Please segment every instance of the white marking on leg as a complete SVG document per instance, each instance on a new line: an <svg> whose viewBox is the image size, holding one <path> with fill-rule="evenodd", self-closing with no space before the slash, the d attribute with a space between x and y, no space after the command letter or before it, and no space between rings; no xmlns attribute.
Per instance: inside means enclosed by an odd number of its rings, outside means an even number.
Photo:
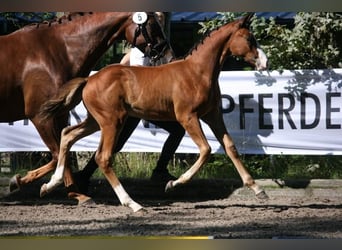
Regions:
<svg viewBox="0 0 342 250"><path fill-rule="evenodd" d="M51 177L50 181L46 184L47 192L50 192L63 182L64 168L64 166L58 166L55 171L55 172Z"/></svg>
<svg viewBox="0 0 342 250"><path fill-rule="evenodd" d="M178 185L187 183L192 177L194 174L191 170L190 168L189 170L182 174L177 180L173 181L172 182L172 186L171 186L172 188Z"/></svg>
<svg viewBox="0 0 342 250"><path fill-rule="evenodd" d="M123 206L127 206L131 208L134 212L136 212L142 209L142 206L134 201L127 193L121 184L120 184L115 187L113 187L115 192L117 195L120 201L120 202Z"/></svg>
<svg viewBox="0 0 342 250"><path fill-rule="evenodd" d="M265 192L264 191L260 186L255 183L251 186L250 185L250 190L251 188L254 192L256 196L257 195L261 193L261 192Z"/></svg>

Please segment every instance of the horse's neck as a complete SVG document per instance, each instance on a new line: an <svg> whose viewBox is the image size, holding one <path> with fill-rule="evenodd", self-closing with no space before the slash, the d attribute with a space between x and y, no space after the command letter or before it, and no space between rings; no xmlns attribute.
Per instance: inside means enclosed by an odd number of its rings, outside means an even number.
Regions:
<svg viewBox="0 0 342 250"><path fill-rule="evenodd" d="M96 13L82 17L79 17L77 20L68 22L69 28L65 27L62 30L66 32L61 35L64 39L69 59L74 68L73 67L73 72L81 74L88 74L91 69L99 59L107 50L111 44L110 39L114 41L113 36L117 37L121 37L124 30L121 26L124 25L125 21L130 15L130 13L116 12L118 13Z"/></svg>
<svg viewBox="0 0 342 250"><path fill-rule="evenodd" d="M190 60L197 65L196 66L198 72L205 72L210 75L214 75L214 77L218 76L218 75L222 68L225 58L229 55L230 51L225 51L225 46L234 30L235 32L234 26L230 25L225 25L218 29L210 33L210 35L205 38L201 44L197 45L197 48L193 50L191 54L185 60Z"/></svg>

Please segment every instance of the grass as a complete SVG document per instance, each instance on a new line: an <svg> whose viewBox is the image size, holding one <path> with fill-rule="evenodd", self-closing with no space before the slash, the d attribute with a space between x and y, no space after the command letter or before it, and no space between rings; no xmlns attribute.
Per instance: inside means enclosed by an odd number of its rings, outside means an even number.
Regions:
<svg viewBox="0 0 342 250"><path fill-rule="evenodd" d="M301 155L241 155L241 158L246 165L252 176L257 179L269 178L290 179L338 179L342 178L342 156L337 156L327 155L323 156ZM159 153L119 153L115 155L113 167L119 177L136 178L149 178L154 168L159 157ZM45 153L17 153L10 154L0 153L1 159L0 167L6 167L11 170L10 173L0 173L3 176L11 176L15 173L24 174L28 171L36 168L49 161L49 155ZM194 178L210 179L240 178L231 161L224 155L211 155L210 159ZM170 173L176 176L179 176L186 171L197 158L197 154L176 154L168 166ZM79 168L85 165L86 162L92 154L92 152L85 152L77 156ZM94 175L97 177L102 177L101 171L97 170Z"/></svg>

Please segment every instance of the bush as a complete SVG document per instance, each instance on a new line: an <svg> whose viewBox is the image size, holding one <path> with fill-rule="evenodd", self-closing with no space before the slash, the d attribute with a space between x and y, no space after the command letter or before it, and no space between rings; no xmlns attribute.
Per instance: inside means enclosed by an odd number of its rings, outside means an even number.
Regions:
<svg viewBox="0 0 342 250"><path fill-rule="evenodd" d="M337 13L315 12L310 13L306 12L298 12L294 18L294 27L290 28L284 25L278 25L273 17L269 20L262 19L254 19L252 25L253 32L260 43L262 48L269 57L271 68L275 70L292 69L313 69L336 68L342 67L342 13Z"/></svg>

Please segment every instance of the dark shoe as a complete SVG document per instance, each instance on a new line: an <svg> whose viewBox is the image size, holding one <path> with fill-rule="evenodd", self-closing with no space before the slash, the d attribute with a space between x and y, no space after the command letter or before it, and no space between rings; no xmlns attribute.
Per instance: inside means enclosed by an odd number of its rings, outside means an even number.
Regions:
<svg viewBox="0 0 342 250"><path fill-rule="evenodd" d="M166 182L172 180L176 180L177 178L169 173L168 172L167 170L163 171L154 170L152 173L152 174L150 179L155 182Z"/></svg>

